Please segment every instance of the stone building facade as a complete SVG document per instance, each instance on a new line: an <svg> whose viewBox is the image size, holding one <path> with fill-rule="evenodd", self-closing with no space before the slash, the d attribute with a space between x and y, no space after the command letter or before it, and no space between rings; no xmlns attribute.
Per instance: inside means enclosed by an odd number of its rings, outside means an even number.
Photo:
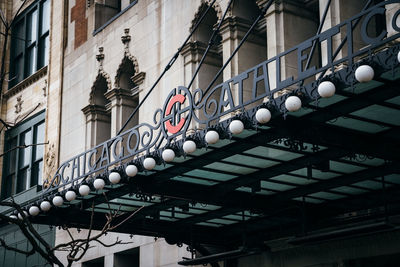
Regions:
<svg viewBox="0 0 400 267"><path fill-rule="evenodd" d="M24 75L18 78L9 76L18 74L16 52L11 48L6 60L6 66L10 71L1 95L1 118L15 127L35 116L41 116L44 126L42 141L40 176L36 183L28 182L18 189L18 176L12 186L5 180L13 174L6 169L9 163L0 162L3 197L18 193L23 200L26 190L34 194L38 187L54 174L60 163L116 135L151 87L212 0L37 0L28 0L19 14L27 22L31 13L37 11L38 20L37 51L33 69L29 70L28 55L31 44L26 44L24 50ZM315 35L328 0L277 0L272 4L242 47L217 80L224 81L265 60L285 51ZM325 245L294 249L280 246L279 239L273 245L275 251L238 260L235 266L345 266L345 259L379 255L389 252L399 253L394 236L376 236L349 240L344 243L334 242ZM130 244L106 248L99 246L89 250L82 260L72 266L177 266L177 262L191 254L184 248L168 245L163 239L114 233L104 237L104 242L115 240L117 236ZM156 109L162 106L171 89L179 85L188 85L207 45L213 29L219 22L228 4L229 0L217 0L176 61L125 129L141 122L151 122ZM267 4L268 0L235 0L229 9L213 46L190 90L199 88L204 89L229 57L263 7ZM364 6L367 0L333 0L322 28L325 30L358 13ZM287 55L281 63L282 80L297 75L297 55ZM17 1L9 1L0 5L10 18L16 14L20 5ZM68 241L68 233L58 229L55 234L55 244ZM7 149L7 134L10 130L2 130L0 150ZM326 57L322 51L320 57L311 58L313 64L323 64ZM270 74L271 87L274 87L276 73L272 66ZM332 46L337 46L342 39L336 35ZM31 162L27 176L32 175L34 168ZM42 28L47 18L49 27L46 32ZM77 231L73 234L83 236L85 231ZM41 46L42 39L48 45ZM11 191L5 192L8 185ZM372 245L371 238L377 243ZM389 34L391 25L387 25ZM244 93L251 94L250 89ZM10 47L15 45L11 40ZM59 253L61 260L64 255Z"/></svg>

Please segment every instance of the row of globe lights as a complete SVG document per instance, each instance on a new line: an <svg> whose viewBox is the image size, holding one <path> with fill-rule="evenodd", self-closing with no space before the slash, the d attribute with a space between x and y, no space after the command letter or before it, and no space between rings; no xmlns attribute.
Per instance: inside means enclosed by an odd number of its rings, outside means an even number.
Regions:
<svg viewBox="0 0 400 267"><path fill-rule="evenodd" d="M363 83L371 81L374 76L374 71L372 67L368 65L360 65L355 72L355 77L358 82ZM324 81L319 84L317 91L322 98L327 98L331 97L335 94L336 88L334 84L330 81ZM41 211L46 212L50 210L52 205L48 200L45 200L40 203L40 210L38 206L31 206L28 211L29 212L23 211L26 217L30 215L33 216L37 216ZM302 105L301 99L297 96L289 96L285 101L285 108L290 112L298 111ZM259 124L265 124L269 122L272 116L270 111L266 108L261 108L256 111L255 118ZM235 119L230 122L229 127L230 132L234 135L240 134L244 129L244 125L242 121L238 119ZM205 141L209 144L214 144L218 142L220 138L218 132L214 130L208 130L205 136ZM183 145L183 151L187 154L193 153L197 148L196 143L192 140L186 140ZM162 153L162 159L167 163L173 161L176 155L173 149L167 148ZM146 157L143 162L144 169L151 170L156 166L156 160L152 157ZM118 184L121 180L121 174L115 171L111 171L108 177L111 184ZM134 177L138 173L138 169L136 165L130 164L125 169L126 175L131 178ZM80 184L78 191L81 196L86 196L90 194L91 188L86 184ZM105 186L105 181L101 178L96 178L93 182L93 187L97 190L102 190ZM75 191L69 189L64 196L66 200L70 202L76 199L77 195ZM57 207L62 206L64 202L64 198L58 194L52 200L53 205ZM12 214L9 218L22 220L23 216L20 214L16 215ZM400 63L400 51L397 58Z"/></svg>

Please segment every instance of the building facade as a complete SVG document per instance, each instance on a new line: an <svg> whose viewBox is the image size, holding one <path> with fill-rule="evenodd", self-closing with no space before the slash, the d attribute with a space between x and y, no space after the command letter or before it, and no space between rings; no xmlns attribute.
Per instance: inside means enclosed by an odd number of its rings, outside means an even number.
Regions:
<svg viewBox="0 0 400 267"><path fill-rule="evenodd" d="M2 85L1 100L1 149L5 155L0 163L2 200L14 196L19 204L39 199L42 189L51 188L56 174L67 173L71 179L80 175L80 159L64 165L70 159L142 123L156 123L158 109L164 107L172 89L190 84L189 93L200 98L198 89L205 89L235 78L257 65L280 55L279 64L272 61L266 65L270 88L279 88L284 81L299 78L299 72L306 74L305 62L318 69L331 64L331 53L352 33L352 48L346 44L335 56L337 60L346 59L355 51L360 51L368 45L365 36L376 42L383 31L388 39L399 32L398 13L400 3L388 4L370 16L365 25L349 29L342 25L338 29L334 27L374 5L380 5L386 1L351 0L277 0L272 2L265 0L164 0L30 0L23 2L11 1L1 2L0 7L9 21L15 16L5 56L6 79ZM398 228L390 232L377 231L363 235L318 242L286 242L296 234L262 240L267 249L240 257L224 258L211 266L336 266L395 266L400 256ZM74 266L177 266L180 260L193 257L190 245L164 237L162 227L145 236L145 231L112 233L102 238L103 243L112 242L117 238L130 243L109 248L96 245ZM238 110L229 112L229 103L252 102L245 108L250 109L272 99L296 92L298 85L293 83L267 97L250 102L256 96L262 71L256 69L253 81L256 85L245 82L231 87L229 96L217 92L211 97L219 103L225 103L220 109L221 117L207 124L192 120L187 126L187 135L203 130L239 115ZM312 169L320 182L327 170L317 164L308 163L307 169L290 172L282 183L243 187L243 192L283 192L299 184L296 179L314 176L307 171ZM284 52L331 28L335 29L335 33L325 38L321 37L315 53L310 53L312 42L301 51ZM232 164L219 178L216 174L206 174L204 180L193 174L192 179L202 185L213 185L217 182L226 181L235 170ZM114 205L126 205L126 212L130 212L147 203L130 195L115 199ZM69 238L67 231L43 228L43 233L55 244L68 242ZM332 168L332 177L362 170L362 164L346 165L343 160ZM353 193L336 191L325 195L311 196L302 202L310 205L332 200L330 196L352 196ZM235 222L241 213L222 213L224 218L205 221L202 226L213 227ZM249 154L241 153L235 160L241 175L251 174L251 167L262 169L275 165L255 166L243 162ZM16 255L2 251L3 266L22 266ZM178 205L182 218L175 214L175 208L151 217L168 217L173 223L176 215L181 220L187 210ZM348 65L346 61L329 69L327 75L340 71ZM191 209L213 211L213 205L204 206L194 203ZM193 34L179 52L179 58L171 61L174 55L192 30ZM248 35L248 30L267 4L268 8ZM114 148L112 159L123 153L122 138L120 147ZM85 237L87 230L73 228L73 235ZM260 151L251 155L263 157L277 149L271 147L269 151ZM153 84L171 62L170 68L154 88ZM355 185L350 189L366 192L372 188ZM243 221L253 217L252 210L243 211ZM285 158L278 153L273 155L282 163L296 158ZM197 118L207 120L207 112L195 111ZM380 49L398 45L398 39L393 39ZM224 244L225 251L239 246L228 242ZM209 84L226 62L228 62L221 75ZM134 155L136 160L151 150L144 150ZM215 27L220 27L212 40L213 45L208 47ZM90 161L103 159L103 150L100 156L90 156ZM312 82L317 77L306 77L302 83ZM184 173L178 173L176 180L184 181ZM132 118L130 117L142 100L143 104ZM66 263L64 252L58 252L59 258ZM197 257L207 255L197 247ZM395 187L398 178L396 174L391 182ZM230 59L237 46L241 46L234 57ZM224 250L208 249L216 254ZM69 206L78 209L79 204L73 203ZM397 125L397 120L384 126ZM213 112L211 105L204 109ZM372 123L370 119L364 119L364 123ZM362 55L354 61L364 60ZM58 190L68 190L69 185ZM362 32L368 26L371 31ZM165 195L153 193L160 198ZM250 239L257 235L252 232ZM201 64L198 74L196 68Z"/></svg>

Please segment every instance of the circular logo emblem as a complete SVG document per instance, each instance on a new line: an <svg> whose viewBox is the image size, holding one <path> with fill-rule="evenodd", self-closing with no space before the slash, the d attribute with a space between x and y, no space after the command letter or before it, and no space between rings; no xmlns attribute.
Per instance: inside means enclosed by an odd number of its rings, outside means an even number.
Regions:
<svg viewBox="0 0 400 267"><path fill-rule="evenodd" d="M162 126L164 130L164 134L168 136L168 132L170 135L174 135L184 130L186 130L190 121L191 117L192 102L191 95L187 88L180 86L180 87L173 89L168 96L163 109L163 122Z"/></svg>

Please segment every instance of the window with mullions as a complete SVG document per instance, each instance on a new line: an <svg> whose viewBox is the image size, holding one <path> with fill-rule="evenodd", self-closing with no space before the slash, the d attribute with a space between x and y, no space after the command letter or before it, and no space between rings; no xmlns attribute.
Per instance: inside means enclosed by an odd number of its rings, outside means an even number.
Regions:
<svg viewBox="0 0 400 267"><path fill-rule="evenodd" d="M23 12L16 20L13 25L12 30L11 55L10 88L11 87L32 74L37 70L48 64L49 36L50 8L50 0L38 0Z"/></svg>
<svg viewBox="0 0 400 267"><path fill-rule="evenodd" d="M43 163L44 145L36 145L44 143L45 112L43 112L21 123L13 129L6 131L5 136L5 145L4 150L6 153L4 157L2 198L6 198L10 196L28 189L33 186L42 184L42 175Z"/></svg>

